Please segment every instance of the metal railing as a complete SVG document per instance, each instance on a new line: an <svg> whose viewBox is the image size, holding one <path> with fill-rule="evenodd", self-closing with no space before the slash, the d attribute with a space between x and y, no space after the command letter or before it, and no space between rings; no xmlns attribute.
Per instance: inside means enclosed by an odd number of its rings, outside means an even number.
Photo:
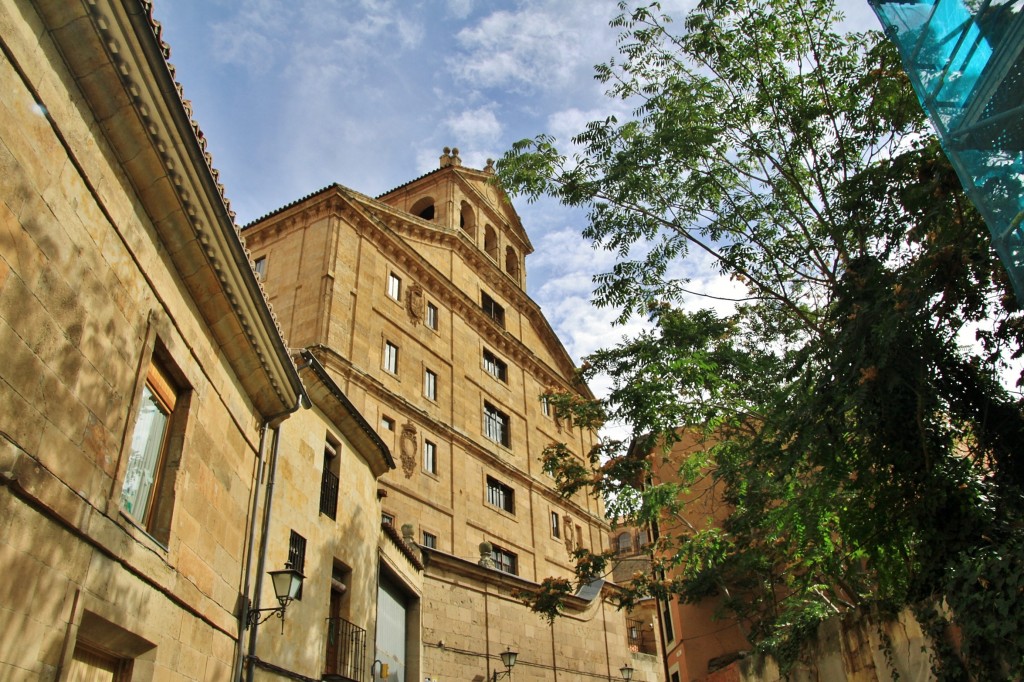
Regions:
<svg viewBox="0 0 1024 682"><path fill-rule="evenodd" d="M626 619L628 643L630 650L635 653L655 654L656 651L653 628L648 624L636 619Z"/></svg>
<svg viewBox="0 0 1024 682"><path fill-rule="evenodd" d="M341 680L346 680L354 682L365 682L365 665L366 631L341 617L328 619L328 641L324 675L324 679Z"/></svg>

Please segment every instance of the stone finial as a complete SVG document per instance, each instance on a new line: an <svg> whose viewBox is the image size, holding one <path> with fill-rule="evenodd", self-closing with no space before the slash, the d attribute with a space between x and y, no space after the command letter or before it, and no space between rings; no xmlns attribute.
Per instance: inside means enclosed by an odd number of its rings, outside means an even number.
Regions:
<svg viewBox="0 0 1024 682"><path fill-rule="evenodd" d="M452 159L450 155L451 149L447 146L443 148L443 153L440 157L440 168L444 168L452 164Z"/></svg>
<svg viewBox="0 0 1024 682"><path fill-rule="evenodd" d="M459 150L457 147L452 149L451 164L452 165L457 167L462 165L462 161L459 155Z"/></svg>
<svg viewBox="0 0 1024 682"><path fill-rule="evenodd" d="M494 563L492 557L492 544L486 541L484 541L479 544L480 558L477 565L487 568L494 568Z"/></svg>
<svg viewBox="0 0 1024 682"><path fill-rule="evenodd" d="M494 164L494 160L490 158L486 159L486 164L483 170L486 173L490 174L494 174L495 172Z"/></svg>
<svg viewBox="0 0 1024 682"><path fill-rule="evenodd" d="M408 544L414 544L414 527L412 523L404 523L401 527L401 533L404 541Z"/></svg>

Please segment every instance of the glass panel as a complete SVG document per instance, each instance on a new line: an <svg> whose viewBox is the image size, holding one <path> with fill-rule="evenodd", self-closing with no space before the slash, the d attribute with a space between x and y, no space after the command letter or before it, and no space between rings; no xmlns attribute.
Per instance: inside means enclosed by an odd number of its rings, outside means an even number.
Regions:
<svg viewBox="0 0 1024 682"><path fill-rule="evenodd" d="M126 474L121 494L121 506L130 514L144 523L155 481L169 415L162 407L147 384L143 389L142 400L132 439Z"/></svg>

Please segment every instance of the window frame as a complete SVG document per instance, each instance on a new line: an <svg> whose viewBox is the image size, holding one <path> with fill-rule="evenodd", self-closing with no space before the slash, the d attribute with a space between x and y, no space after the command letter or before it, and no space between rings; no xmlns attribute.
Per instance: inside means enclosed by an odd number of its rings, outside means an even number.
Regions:
<svg viewBox="0 0 1024 682"><path fill-rule="evenodd" d="M426 398L432 401L436 402L438 393L438 377L437 373L428 368L424 368L424 384L423 391Z"/></svg>
<svg viewBox="0 0 1024 682"><path fill-rule="evenodd" d="M389 271L386 290L388 297L397 302L401 302L402 279L392 271Z"/></svg>
<svg viewBox="0 0 1024 682"><path fill-rule="evenodd" d="M380 425L383 429L392 433L396 432L395 431L396 425L395 419L387 415L381 415L380 421Z"/></svg>
<svg viewBox="0 0 1024 682"><path fill-rule="evenodd" d="M183 421L187 408L186 398L187 388L180 386L171 374L169 364L156 357L155 352L147 368L135 408L135 422L127 446L127 455L118 503L120 510L133 522L139 525L146 533L165 546L169 540L170 522L168 517L165 529L155 527L163 505L174 502L173 497L169 500L162 499L168 494L165 488L171 456L172 440L180 440L176 445L180 447L183 434ZM158 436L154 433L152 420L144 420L146 411L154 412L163 417ZM140 490L145 483L147 487L140 505ZM140 513L136 513L139 506L143 507Z"/></svg>
<svg viewBox="0 0 1024 682"><path fill-rule="evenodd" d="M437 458L437 445L432 441L424 438L423 455L423 470L427 473L436 476L438 473Z"/></svg>
<svg viewBox="0 0 1024 682"><path fill-rule="evenodd" d="M551 536L556 539L561 539L561 530L560 517L558 511L550 510L550 528Z"/></svg>
<svg viewBox="0 0 1024 682"><path fill-rule="evenodd" d="M509 416L487 401L485 401L483 412L483 426L484 436L488 439L506 448L511 448L511 425Z"/></svg>
<svg viewBox="0 0 1024 682"><path fill-rule="evenodd" d="M482 352L482 362L484 371L494 378L506 384L508 383L508 364L500 358L494 353L485 347Z"/></svg>
<svg viewBox="0 0 1024 682"><path fill-rule="evenodd" d="M433 549L437 549L437 544L438 536L435 534L425 530L421 530L421 546Z"/></svg>
<svg viewBox="0 0 1024 682"><path fill-rule="evenodd" d="M382 361L382 366L384 370L390 374L397 376L399 365L399 347L389 340L385 340L384 345Z"/></svg>
<svg viewBox="0 0 1024 682"><path fill-rule="evenodd" d="M481 291L481 309L487 317L491 319L504 329L505 327L505 308L486 292Z"/></svg>
<svg viewBox="0 0 1024 682"><path fill-rule="evenodd" d="M298 533L293 529L290 530L288 549L288 556L285 567L289 567L304 575L304 566L306 555L307 542L306 538ZM294 599L301 601L302 595L302 588L301 585Z"/></svg>
<svg viewBox="0 0 1024 682"><path fill-rule="evenodd" d="M515 489L508 485L487 474L485 482L485 498L487 505L495 509L500 510L512 515L516 514L515 493Z"/></svg>
<svg viewBox="0 0 1024 682"><path fill-rule="evenodd" d="M319 513L333 520L337 520L337 512L340 483L340 461L341 443L328 432L325 438L319 508Z"/></svg>
<svg viewBox="0 0 1024 682"><path fill-rule="evenodd" d="M518 576L518 554L492 543L491 559L494 564L495 569L508 574Z"/></svg>
<svg viewBox="0 0 1024 682"><path fill-rule="evenodd" d="M267 265L267 256L264 255L257 258L253 261L253 270L256 276L259 281L266 281Z"/></svg>
<svg viewBox="0 0 1024 682"><path fill-rule="evenodd" d="M439 310L437 306L428 301L426 304L425 323L426 327L434 331L438 331L439 321Z"/></svg>

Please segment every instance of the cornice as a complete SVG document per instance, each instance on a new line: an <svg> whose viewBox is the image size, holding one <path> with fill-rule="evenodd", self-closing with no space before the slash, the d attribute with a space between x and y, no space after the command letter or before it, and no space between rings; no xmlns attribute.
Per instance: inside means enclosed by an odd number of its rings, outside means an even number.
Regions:
<svg viewBox="0 0 1024 682"><path fill-rule="evenodd" d="M151 17L152 4L143 0L82 0L78 3L42 3L39 12L130 182L178 272L190 274L181 279L253 404L264 417L277 415L295 406L301 393L301 383L289 356L280 329L256 277L206 147L205 137L191 116L191 109L167 60L169 49L161 39L161 27ZM210 279L218 284L211 292Z"/></svg>

